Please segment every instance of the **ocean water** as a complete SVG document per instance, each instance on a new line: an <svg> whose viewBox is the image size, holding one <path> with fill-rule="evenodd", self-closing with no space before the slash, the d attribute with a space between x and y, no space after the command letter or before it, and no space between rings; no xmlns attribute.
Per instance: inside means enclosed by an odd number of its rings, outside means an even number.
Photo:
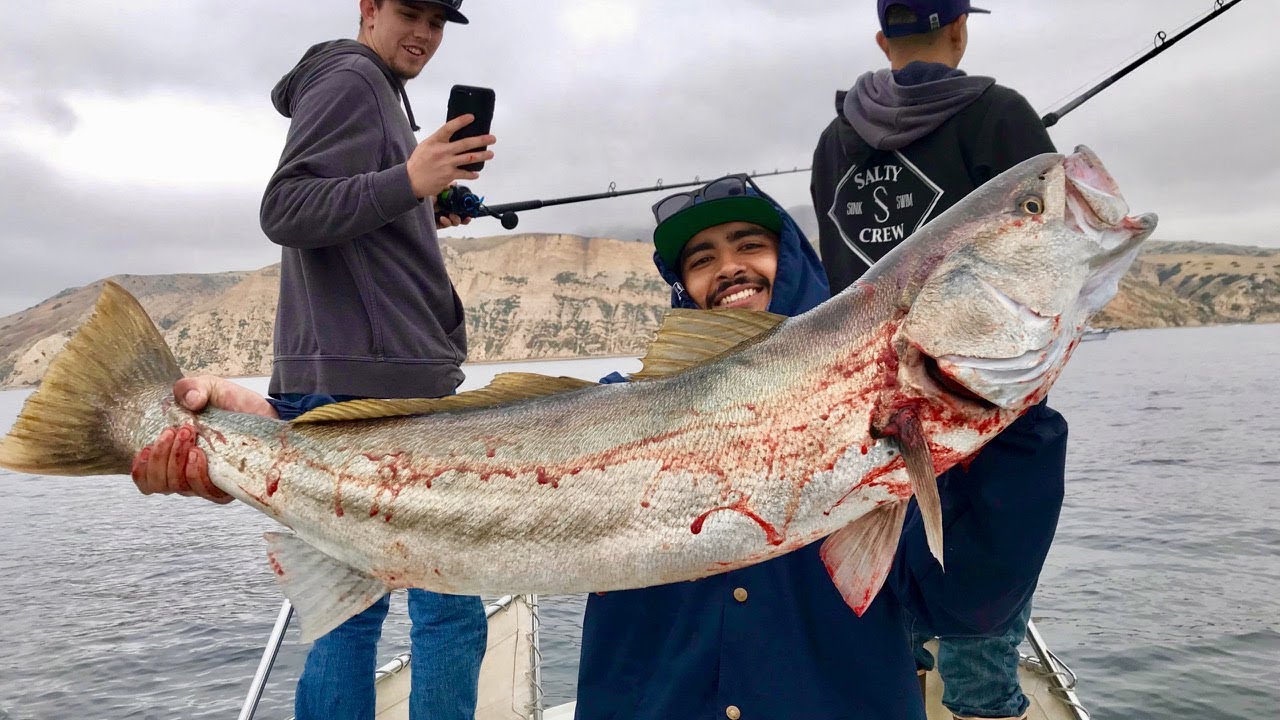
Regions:
<svg viewBox="0 0 1280 720"><path fill-rule="evenodd" d="M1033 613L1050 646L1080 675L1080 697L1096 718L1262 718L1280 715L1280 411L1275 368L1280 367L1280 325L1125 332L1082 345L1050 397L1071 425L1066 504ZM244 506L221 507L184 498L140 497L126 478L38 478L0 473L0 718L227 718L237 713L282 599L263 559L261 532L274 529L271 521ZM573 698L582 604L579 597L542 598L544 681L552 705ZM291 713L292 688L306 652L293 628L281 653L257 717L282 719ZM614 369L635 370L635 359L519 364L518 369L594 379ZM402 597L395 598L382 652L388 660L408 644ZM7 430L29 392L0 392L0 430ZM508 366L469 366L468 386L480 385ZM263 380L245 382L261 391Z"/></svg>

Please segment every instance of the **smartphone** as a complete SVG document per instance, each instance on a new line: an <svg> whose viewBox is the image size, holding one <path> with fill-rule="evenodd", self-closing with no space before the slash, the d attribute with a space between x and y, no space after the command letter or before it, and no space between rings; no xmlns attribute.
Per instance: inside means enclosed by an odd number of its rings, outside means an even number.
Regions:
<svg viewBox="0 0 1280 720"><path fill-rule="evenodd" d="M495 94L492 89L462 85L454 85L451 90L448 105L448 119L451 120L461 115L468 114L474 115L475 119L471 124L457 131L451 138L451 142L466 138L489 134L495 103ZM464 170L478 172L484 167L484 161L460 166ZM487 146L478 149L482 151L486 150Z"/></svg>

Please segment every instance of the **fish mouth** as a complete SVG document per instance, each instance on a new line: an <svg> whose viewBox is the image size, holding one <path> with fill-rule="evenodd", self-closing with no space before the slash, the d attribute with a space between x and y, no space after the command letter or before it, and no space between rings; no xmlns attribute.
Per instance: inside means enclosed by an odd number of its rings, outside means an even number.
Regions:
<svg viewBox="0 0 1280 720"><path fill-rule="evenodd" d="M1131 218L1127 202L1123 198L1114 179L1091 150L1084 146L1078 146L1073 154L1063 160L1066 182L1066 210L1064 219L1069 228L1084 236L1097 246L1089 262L1089 277L1081 291L1080 302L1086 312L1091 314L1100 310L1116 293L1120 279L1136 257L1139 248L1153 233L1159 218L1151 212Z"/></svg>
<svg viewBox="0 0 1280 720"><path fill-rule="evenodd" d="M1066 207L1065 220L1069 227L1099 244L1106 254L1121 252L1145 240L1155 228L1157 217L1149 213L1134 217L1129 217L1129 206L1120 194L1118 185L1093 152L1084 146L1079 146L1073 154L1063 160L1066 182Z"/></svg>

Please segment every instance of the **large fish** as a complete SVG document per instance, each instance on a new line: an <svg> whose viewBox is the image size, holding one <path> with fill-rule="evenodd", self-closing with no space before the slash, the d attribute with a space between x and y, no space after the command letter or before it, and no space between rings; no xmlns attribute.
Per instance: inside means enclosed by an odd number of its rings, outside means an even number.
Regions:
<svg viewBox="0 0 1280 720"><path fill-rule="evenodd" d="M942 560L936 475L967 458L1045 396L1077 344L1090 316L1106 303L1157 220L1150 214L1131 219L1114 182L1093 154L1081 147L1072 156L1044 155L1025 161L971 194L881 260L861 281L809 313L790 319L761 313L677 311L670 314L634 382L607 386L527 375L501 376L487 389L434 401L364 401L328 406L292 422L211 410L195 416L173 403L171 386L182 374L156 329L131 295L108 283L91 318L54 363L0 448L0 466L30 474L128 474L133 457L165 428L193 423L214 484L294 531L268 534L268 563L301 615L306 638L323 634L391 589L409 587L464 594L605 592L700 578L770 559L825 537L822 557L847 602L861 613L888 574L909 498L918 496L933 553Z"/></svg>

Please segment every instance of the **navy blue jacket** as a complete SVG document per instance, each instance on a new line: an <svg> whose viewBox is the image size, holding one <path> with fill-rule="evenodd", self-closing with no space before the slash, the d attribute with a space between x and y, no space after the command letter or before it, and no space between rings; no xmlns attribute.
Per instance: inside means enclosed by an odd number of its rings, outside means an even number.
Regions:
<svg viewBox="0 0 1280 720"><path fill-rule="evenodd" d="M732 705L744 720L923 719L924 710L903 618L904 605L939 634L983 634L1006 624L1032 590L1051 539L1061 501L1066 425L1051 409L1035 409L1054 417L1023 432L1018 422L994 441L1009 448L996 463L985 450L966 471L952 470L940 482L943 502L947 572L943 574L928 551L919 513L911 509L893 570L883 590L860 619L843 601L818 556L821 541L767 562L701 580L589 596L584 620L578 684L577 720L724 720ZM812 248L785 211L778 270L769 310L790 316L806 311L828 297L825 273ZM693 307L674 272L655 257L659 270L673 287L672 306Z"/></svg>

